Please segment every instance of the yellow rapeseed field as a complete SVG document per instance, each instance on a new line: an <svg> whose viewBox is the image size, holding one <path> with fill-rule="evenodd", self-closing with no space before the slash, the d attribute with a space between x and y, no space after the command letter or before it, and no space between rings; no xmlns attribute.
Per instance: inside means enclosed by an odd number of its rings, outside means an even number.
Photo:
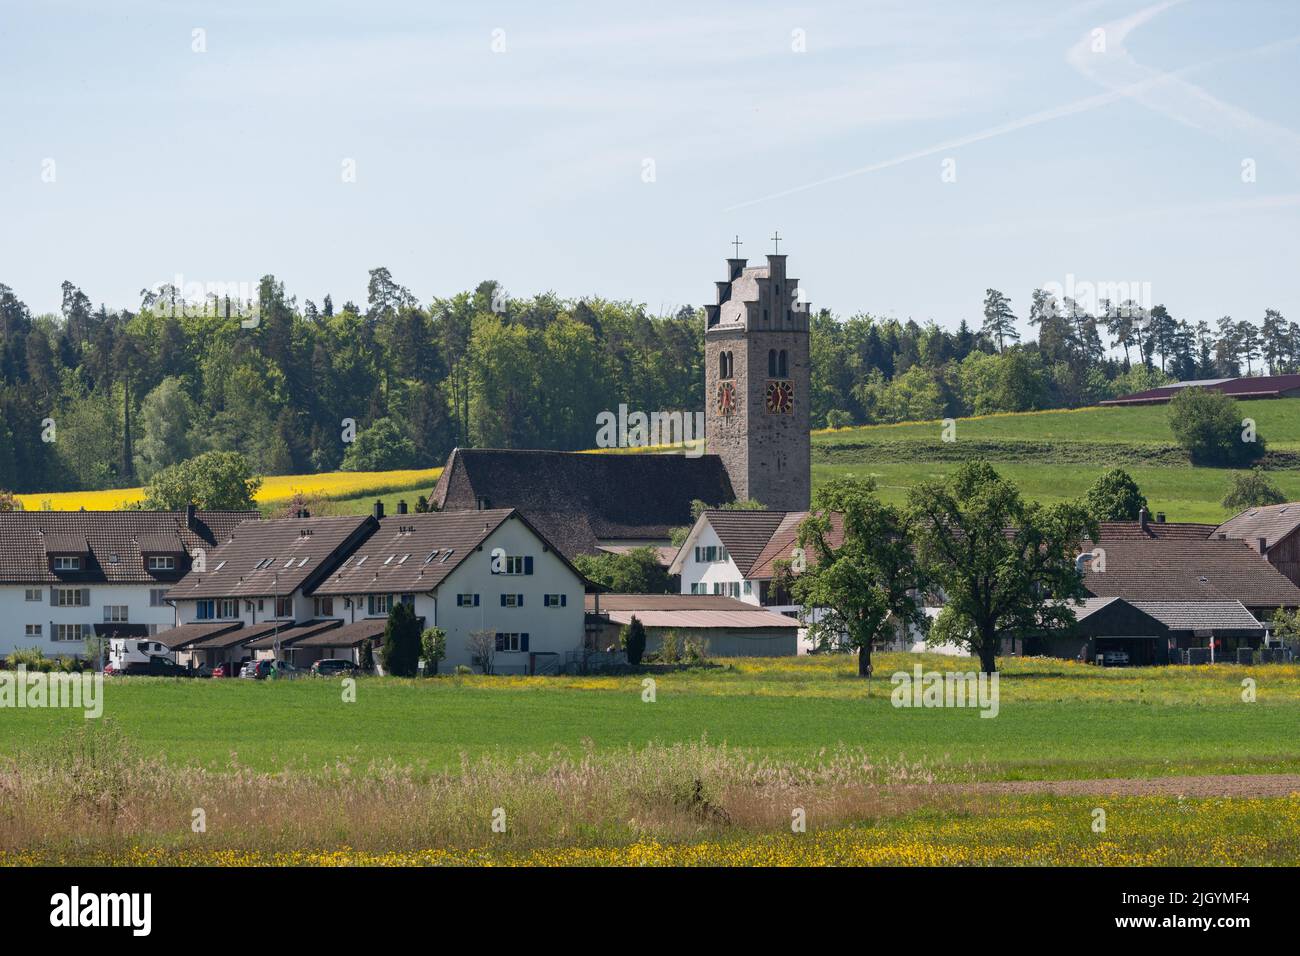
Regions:
<svg viewBox="0 0 1300 956"><path fill-rule="evenodd" d="M310 475L266 476L255 498L259 504L272 504L288 500L298 493L311 497L345 498L420 488L432 489L442 471L441 467L374 472L348 472L340 471ZM143 487L89 491L20 494L16 496L27 510L114 510L143 501Z"/></svg>

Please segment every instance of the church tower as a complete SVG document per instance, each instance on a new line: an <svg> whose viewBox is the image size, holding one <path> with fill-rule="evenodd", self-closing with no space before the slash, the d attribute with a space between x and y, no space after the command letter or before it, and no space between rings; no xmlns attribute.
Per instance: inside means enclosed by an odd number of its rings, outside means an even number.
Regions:
<svg viewBox="0 0 1300 956"><path fill-rule="evenodd" d="M716 304L705 306L706 428L707 451L722 459L737 499L755 499L774 511L806 511L810 505L811 482L809 397L810 393L809 303L797 301L798 280L786 277L786 255L772 254L764 266L749 267L745 258L727 258L726 280L716 282Z"/></svg>

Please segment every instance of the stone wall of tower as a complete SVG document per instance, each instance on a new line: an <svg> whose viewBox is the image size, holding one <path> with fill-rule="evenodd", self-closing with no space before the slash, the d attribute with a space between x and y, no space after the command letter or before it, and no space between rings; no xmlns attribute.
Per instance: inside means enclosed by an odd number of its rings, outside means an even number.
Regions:
<svg viewBox="0 0 1300 956"><path fill-rule="evenodd" d="M752 498L775 510L808 510L812 483L809 426L810 385L808 307L797 303L797 280L786 280L784 256L769 256L765 274L745 274L743 260L728 260L728 282L718 283L718 304L706 308L706 435L708 452L721 456L738 499ZM794 389L791 412L768 412L768 388L775 381ZM736 403L730 415L722 414L718 406L718 387L731 381ZM772 375L768 355L785 351L785 371ZM729 364L721 358L729 353Z"/></svg>

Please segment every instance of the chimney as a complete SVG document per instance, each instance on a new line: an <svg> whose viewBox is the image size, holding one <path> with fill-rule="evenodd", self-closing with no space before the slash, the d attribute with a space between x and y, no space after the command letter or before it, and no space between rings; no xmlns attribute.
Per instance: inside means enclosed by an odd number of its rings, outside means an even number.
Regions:
<svg viewBox="0 0 1300 956"><path fill-rule="evenodd" d="M408 512L408 503L404 500L399 500L398 505L398 513L401 515L406 515Z"/></svg>
<svg viewBox="0 0 1300 956"><path fill-rule="evenodd" d="M1138 520L1139 526L1142 530L1146 530L1148 526L1148 511L1146 507L1142 507L1139 511Z"/></svg>
<svg viewBox="0 0 1300 956"><path fill-rule="evenodd" d="M197 521L196 518L196 506L192 503L186 505L186 526L188 530L192 531L196 530Z"/></svg>
<svg viewBox="0 0 1300 956"><path fill-rule="evenodd" d="M311 517L309 509L304 508L302 511L302 518L309 518Z"/></svg>
<svg viewBox="0 0 1300 956"><path fill-rule="evenodd" d="M1166 523L1166 517L1165 513L1161 512L1156 512L1156 523L1161 524Z"/></svg>
<svg viewBox="0 0 1300 956"><path fill-rule="evenodd" d="M373 515L376 520L380 520L384 518L384 506L382 500L375 500L373 508Z"/></svg>

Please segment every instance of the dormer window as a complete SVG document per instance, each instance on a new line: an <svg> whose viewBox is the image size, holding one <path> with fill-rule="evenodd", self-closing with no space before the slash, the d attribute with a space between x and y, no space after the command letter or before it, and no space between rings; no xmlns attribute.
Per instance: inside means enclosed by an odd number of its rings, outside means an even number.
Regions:
<svg viewBox="0 0 1300 956"><path fill-rule="evenodd" d="M172 556L154 555L148 557L148 569L152 571L168 571L175 570L175 558Z"/></svg>
<svg viewBox="0 0 1300 956"><path fill-rule="evenodd" d="M55 571L76 571L81 569L81 561L80 557L74 556L56 556L53 560L53 566Z"/></svg>

